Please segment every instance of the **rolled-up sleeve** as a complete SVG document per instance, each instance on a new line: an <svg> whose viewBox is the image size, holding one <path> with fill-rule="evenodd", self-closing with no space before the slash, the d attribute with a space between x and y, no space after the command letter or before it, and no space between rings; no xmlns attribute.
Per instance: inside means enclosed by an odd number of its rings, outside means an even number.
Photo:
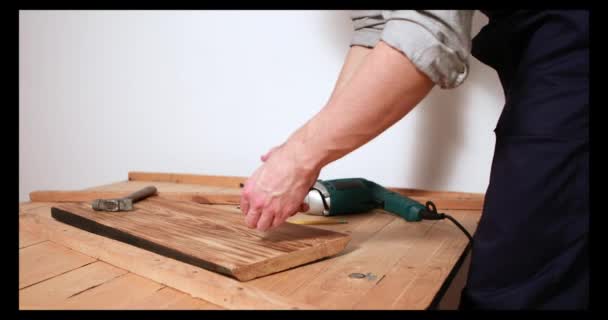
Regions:
<svg viewBox="0 0 608 320"><path fill-rule="evenodd" d="M351 46L354 45L371 48L375 46L380 40L385 23L386 22L384 18L381 10L360 10L351 12L351 17L354 29L354 33L351 42Z"/></svg>
<svg viewBox="0 0 608 320"><path fill-rule="evenodd" d="M406 55L415 66L435 83L443 89L454 88L462 84L468 76L469 68L469 58L471 46L471 29L473 10L384 10L382 11L354 11L351 15L355 29L351 44L372 47L381 40Z"/></svg>

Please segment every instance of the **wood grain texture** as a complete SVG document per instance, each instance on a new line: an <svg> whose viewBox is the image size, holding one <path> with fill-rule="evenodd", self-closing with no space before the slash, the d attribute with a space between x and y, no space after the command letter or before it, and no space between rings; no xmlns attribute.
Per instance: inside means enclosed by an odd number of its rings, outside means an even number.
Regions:
<svg viewBox="0 0 608 320"><path fill-rule="evenodd" d="M422 309L427 308L434 298L436 293L456 262L464 252L468 240L463 233L447 220L430 222L427 229L414 228L408 233L406 242L410 245L411 249L402 251L398 260L391 264L378 283L358 299L354 305L354 309ZM449 213L460 221L472 234L476 227L476 220L472 219L472 214L453 211Z"/></svg>
<svg viewBox="0 0 608 320"><path fill-rule="evenodd" d="M103 284L128 272L126 270L120 269L103 262L98 261L88 265L75 269L19 291L19 305L20 309L62 309L66 300L83 292ZM55 259L65 259L62 254Z"/></svg>
<svg viewBox="0 0 608 320"><path fill-rule="evenodd" d="M366 214L352 215L348 217L349 224L337 225L317 226L317 227L341 232L351 234L351 240L343 252L333 259L321 261L317 263L307 265L265 277L252 280L251 284L257 287L268 289L286 296L291 296L296 291L316 278L321 276L333 265L340 262L344 256L347 256L361 249L361 245L367 241L387 225L396 219L395 216L387 214L380 210L374 210L371 214Z"/></svg>
<svg viewBox="0 0 608 320"><path fill-rule="evenodd" d="M290 298L317 305L324 309L426 309L437 295L443 283L464 250L468 241L465 235L448 220L436 221L407 222L402 219L393 219L390 223L377 230L359 245L357 249L333 259L331 265L316 276L307 280L289 294ZM479 217L477 214L453 211L449 213L454 215L470 232L474 231ZM361 279L348 277L353 273L369 275Z"/></svg>
<svg viewBox="0 0 608 320"><path fill-rule="evenodd" d="M33 202L91 202L97 199L114 199L123 198L129 195L131 191L124 192L120 191L65 191L44 190L40 191L34 191L30 193L30 200ZM240 191L235 189L234 192L215 193L199 192L157 192L154 197L165 199L181 201L190 201L203 204L231 204L238 205L240 202Z"/></svg>
<svg viewBox="0 0 608 320"><path fill-rule="evenodd" d="M245 183L246 177L227 176L207 175L184 174L172 173L144 172L128 172L128 180L133 181L139 180L142 181L153 181L177 183L198 184L209 186L217 186L224 187L239 188L241 183Z"/></svg>
<svg viewBox="0 0 608 320"><path fill-rule="evenodd" d="M200 298L227 309L263 310L288 309L318 309L313 305L305 304L265 290L261 290L251 285L247 282L243 282L188 264L108 238L73 227L57 221L51 217L50 207L45 208L37 208L26 213L20 214L20 226L23 230L48 237L49 240L121 268L187 293L196 298Z"/></svg>
<svg viewBox="0 0 608 320"><path fill-rule="evenodd" d="M189 295L169 287L164 287L158 290L152 295L146 298L135 306L139 309L166 310L222 310L224 308L198 298L194 298Z"/></svg>
<svg viewBox="0 0 608 320"><path fill-rule="evenodd" d="M466 200L483 200L485 194L479 193L454 192L452 191L434 191L418 189L406 188L402 188L390 187L391 190L408 196L413 196L430 197L438 199Z"/></svg>
<svg viewBox="0 0 608 320"><path fill-rule="evenodd" d="M35 209L41 207L51 206L55 203L45 202L33 202L29 201L27 202L23 202L19 204L19 213L27 212L28 210Z"/></svg>
<svg viewBox="0 0 608 320"><path fill-rule="evenodd" d="M132 273L126 273L102 284L77 293L55 305L55 308L62 309L98 310L101 309L138 310L171 309L222 309L221 307L202 300L190 297L190 296L161 284Z"/></svg>
<svg viewBox="0 0 608 320"><path fill-rule="evenodd" d="M42 235L38 234L36 234L26 231L20 230L19 233L19 247L20 249L42 242L48 240L47 238Z"/></svg>
<svg viewBox="0 0 608 320"><path fill-rule="evenodd" d="M61 308L70 309L140 309L139 304L155 294L159 290L165 287L161 284L131 273L127 273L101 285L90 289L73 296L62 303Z"/></svg>
<svg viewBox="0 0 608 320"><path fill-rule="evenodd" d="M79 228L117 240L213 271L232 276L242 281L246 281L331 256L342 251L350 239L349 235L298 225L286 224L266 234L246 227L242 215L229 212L216 208L208 208L192 203L170 201L162 199L148 199L138 203L138 209L128 212L108 213L95 211L84 204L65 204L52 208L52 215L55 219Z"/></svg>
<svg viewBox="0 0 608 320"><path fill-rule="evenodd" d="M94 262L96 259L73 250L71 250L48 241L45 241L19 250L19 289L23 288L85 265ZM59 255L63 259L56 259ZM36 269L31 267L36 265Z"/></svg>
<svg viewBox="0 0 608 320"><path fill-rule="evenodd" d="M432 201L440 212L446 210L460 210L464 209L471 210L480 210L483 208L484 198L484 194L474 193L468 193L445 191L432 191L407 188L400 188L390 187L388 189L401 194L421 203L424 204L428 201Z"/></svg>

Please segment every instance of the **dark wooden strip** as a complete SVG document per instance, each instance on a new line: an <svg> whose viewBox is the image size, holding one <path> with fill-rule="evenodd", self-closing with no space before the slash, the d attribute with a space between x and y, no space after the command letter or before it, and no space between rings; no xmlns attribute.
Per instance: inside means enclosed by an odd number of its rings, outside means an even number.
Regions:
<svg viewBox="0 0 608 320"><path fill-rule="evenodd" d="M124 242L143 249L183 262L231 276L234 276L230 270L222 266L209 261L206 261L184 253L175 249L167 247L128 233L104 225L92 220L84 218L76 214L55 207L51 207L51 213L52 217L59 221L86 231L119 241Z"/></svg>

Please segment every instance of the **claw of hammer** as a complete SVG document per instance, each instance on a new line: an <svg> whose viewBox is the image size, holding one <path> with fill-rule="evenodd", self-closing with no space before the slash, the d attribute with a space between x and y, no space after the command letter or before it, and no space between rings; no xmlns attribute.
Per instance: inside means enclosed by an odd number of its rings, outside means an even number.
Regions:
<svg viewBox="0 0 608 320"><path fill-rule="evenodd" d="M124 211L133 211L133 204L150 196L156 193L157 189L153 186L148 186L131 194L126 197L118 199L97 199L92 202L92 208L97 211L107 211L111 212Z"/></svg>

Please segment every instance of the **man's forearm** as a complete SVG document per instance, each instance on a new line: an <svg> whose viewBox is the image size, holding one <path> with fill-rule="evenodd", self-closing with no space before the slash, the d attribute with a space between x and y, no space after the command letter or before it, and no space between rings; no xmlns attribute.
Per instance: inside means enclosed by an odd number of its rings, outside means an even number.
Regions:
<svg viewBox="0 0 608 320"><path fill-rule="evenodd" d="M339 89L339 94L334 94L326 106L314 117L289 138L285 146L303 169L317 170L349 153L374 138L403 117L425 97L433 86L432 81L415 67L403 54L381 41L364 59L349 79Z"/></svg>
<svg viewBox="0 0 608 320"><path fill-rule="evenodd" d="M372 49L366 47L358 46L352 46L349 50L338 78L334 87L334 89L331 95L330 100L335 98L339 94L349 81L353 75L360 66Z"/></svg>

